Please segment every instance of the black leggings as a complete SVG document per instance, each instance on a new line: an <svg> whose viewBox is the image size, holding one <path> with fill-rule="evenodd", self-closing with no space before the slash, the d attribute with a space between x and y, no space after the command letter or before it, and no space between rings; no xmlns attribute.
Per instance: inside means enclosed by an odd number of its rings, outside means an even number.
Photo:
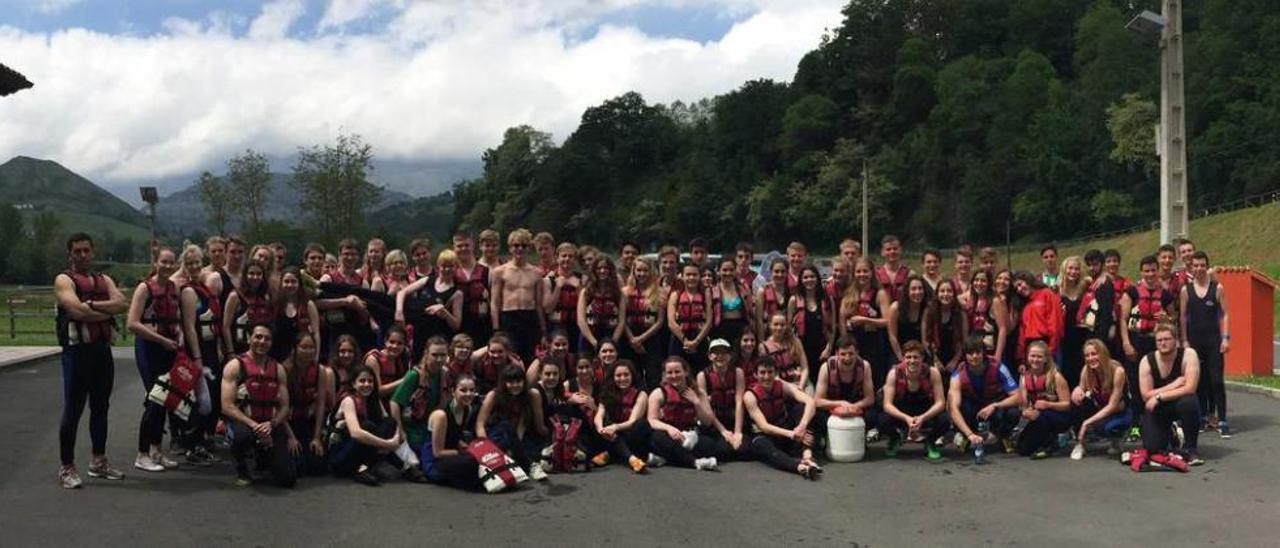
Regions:
<svg viewBox="0 0 1280 548"><path fill-rule="evenodd" d="M652 430L651 437L651 451L662 457L672 464L687 468L694 468L696 460L700 458L713 457L721 458L729 456L734 452L731 446L721 437L699 434L697 442L692 450L686 450L681 443L671 438L666 431L659 430Z"/></svg>
<svg viewBox="0 0 1280 548"><path fill-rule="evenodd" d="M163 348L157 344L137 338L135 356L142 379L144 388L143 403L144 410L140 422L138 438L138 453L148 453L151 446L160 446L163 440L165 420L169 410L164 406L150 401L147 396L159 377L169 372L176 358L176 352Z"/></svg>
<svg viewBox="0 0 1280 548"><path fill-rule="evenodd" d="M384 457L386 453L381 453L379 448L362 443L348 436L340 443L331 449L329 464L334 474L340 476L348 476L357 472L362 465L371 466ZM393 419L386 417L379 421L362 421L361 426L365 431L376 437L386 439L391 437L396 431L396 425Z"/></svg>
<svg viewBox="0 0 1280 548"><path fill-rule="evenodd" d="M268 464L276 485L285 488L293 487L296 482L297 474L293 459L288 450L288 436L283 427L272 428L269 446L263 443L249 427L237 421L228 421L233 437L231 451L236 462L237 473L248 474L248 458L252 455L259 465Z"/></svg>
<svg viewBox="0 0 1280 548"><path fill-rule="evenodd" d="M621 357L631 360L635 366L637 378L633 382L639 388L646 390L654 389L661 383L662 369L662 363L667 356L668 344L668 336L665 330L660 330L642 344L645 353L638 353L631 346L629 340L618 344Z"/></svg>
<svg viewBox="0 0 1280 548"><path fill-rule="evenodd" d="M1043 410L1036 420L1027 422L1017 442L1016 448L1018 455L1029 456L1038 451L1050 448L1054 442L1057 435L1067 430L1073 424L1073 416L1071 412L1063 412L1051 410Z"/></svg>
<svg viewBox="0 0 1280 548"><path fill-rule="evenodd" d="M1126 359L1124 363L1128 396L1127 407L1132 417L1140 417L1144 412L1139 382L1139 364L1143 357L1156 350L1154 339L1153 335L1130 333L1130 343L1134 348L1137 358L1131 361Z"/></svg>
<svg viewBox="0 0 1280 548"><path fill-rule="evenodd" d="M875 424L881 436L885 436L890 440L896 441L901 438L903 430L907 430L907 423L894 417L886 412L882 412L875 423L867 421L868 425ZM945 413L940 414L926 421L921 429L926 433L926 443L931 443L939 437L943 436L946 432L948 424L944 419ZM922 415L933 404L928 400L923 400L919 402L903 402L897 405L898 410L910 416Z"/></svg>
<svg viewBox="0 0 1280 548"><path fill-rule="evenodd" d="M801 461L799 457L807 447L791 438L755 433L750 440L750 448L754 456L759 460L775 468L785 471L796 472ZM803 413L803 406L795 402L789 402L786 416L781 423L774 426L786 429L794 429ZM814 433L813 422L811 421L808 431Z"/></svg>
<svg viewBox="0 0 1280 548"><path fill-rule="evenodd" d="M633 456L637 456L642 459L646 459L650 452L649 443L652 432L646 420L640 419L630 428L617 434L612 441L606 441L608 454L615 461L626 462Z"/></svg>
<svg viewBox="0 0 1280 548"><path fill-rule="evenodd" d="M114 383L114 364L109 343L97 343L64 347L61 355L62 365L64 404L59 433L61 463L67 466L74 465L74 451L80 419L87 402L90 410L89 426L93 456L105 456L108 427L108 416L109 402Z"/></svg>
<svg viewBox="0 0 1280 548"><path fill-rule="evenodd" d="M483 484L479 478L479 464L471 455L464 453L439 457L433 457L429 462L425 457L422 461L425 475L434 483L472 491L483 491Z"/></svg>
<svg viewBox="0 0 1280 548"><path fill-rule="evenodd" d="M301 446L299 454L293 456L295 468L299 475L319 476L324 475L328 472L327 464L323 455L318 454L313 451L310 444L315 434L314 429L314 418L306 417L295 419L290 419L289 424L295 437Z"/></svg>
<svg viewBox="0 0 1280 548"><path fill-rule="evenodd" d="M1215 414L1220 421L1227 420L1223 357L1220 351L1220 342L1200 343L1193 342L1192 347L1200 358L1200 377L1197 392L1201 412L1206 416Z"/></svg>
<svg viewBox="0 0 1280 548"><path fill-rule="evenodd" d="M536 310L509 310L500 312L500 326L509 336L516 352L525 364L530 364L534 355L534 351L541 338ZM478 347L483 343L479 341L474 342ZM577 340L570 338L571 342Z"/></svg>
<svg viewBox="0 0 1280 548"><path fill-rule="evenodd" d="M1173 441L1172 430L1173 423L1176 419L1181 422L1185 438L1183 449L1194 450L1198 447L1200 408L1197 399L1191 396L1184 396L1176 400L1160 402L1153 411L1145 412L1141 419L1143 447L1149 452L1155 453L1168 451Z"/></svg>

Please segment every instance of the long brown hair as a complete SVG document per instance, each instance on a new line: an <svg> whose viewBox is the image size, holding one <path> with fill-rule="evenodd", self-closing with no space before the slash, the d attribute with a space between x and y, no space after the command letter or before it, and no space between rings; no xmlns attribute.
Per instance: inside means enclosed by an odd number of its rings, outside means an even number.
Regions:
<svg viewBox="0 0 1280 548"><path fill-rule="evenodd" d="M1098 369L1098 375L1100 376L1102 393L1110 393L1114 386L1115 371L1120 365L1112 359L1105 343L1096 338L1091 338L1084 343L1083 348L1092 347L1098 352L1100 363ZM1093 378L1093 370L1086 365L1081 369L1080 386L1089 387L1095 382Z"/></svg>

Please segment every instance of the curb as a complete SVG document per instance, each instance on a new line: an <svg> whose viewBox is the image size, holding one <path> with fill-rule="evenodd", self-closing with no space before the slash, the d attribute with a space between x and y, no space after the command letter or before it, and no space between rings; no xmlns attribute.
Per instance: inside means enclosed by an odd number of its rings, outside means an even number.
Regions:
<svg viewBox="0 0 1280 548"><path fill-rule="evenodd" d="M61 352L61 348L51 348L38 351L28 355L15 358L0 359L0 369L23 365L33 362L45 359L50 357L59 355Z"/></svg>
<svg viewBox="0 0 1280 548"><path fill-rule="evenodd" d="M1269 397L1275 399L1280 399L1280 389L1277 389L1233 381L1225 381L1226 389L1233 392L1238 392Z"/></svg>

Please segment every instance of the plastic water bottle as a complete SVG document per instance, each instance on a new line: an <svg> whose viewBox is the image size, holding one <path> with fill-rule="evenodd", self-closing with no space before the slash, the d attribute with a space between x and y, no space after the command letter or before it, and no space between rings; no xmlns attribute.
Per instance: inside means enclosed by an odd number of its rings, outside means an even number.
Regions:
<svg viewBox="0 0 1280 548"><path fill-rule="evenodd" d="M977 423L977 434L985 439L983 440L974 446L974 461L976 465L980 465L984 464L985 458L985 440L986 437L989 431L989 422L984 420Z"/></svg>

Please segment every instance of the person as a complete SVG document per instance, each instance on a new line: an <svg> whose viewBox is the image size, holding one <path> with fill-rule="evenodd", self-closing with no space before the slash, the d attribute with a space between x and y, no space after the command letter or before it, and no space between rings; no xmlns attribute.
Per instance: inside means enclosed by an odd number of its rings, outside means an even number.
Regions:
<svg viewBox="0 0 1280 548"><path fill-rule="evenodd" d="M1181 329L1184 347L1194 349L1200 370L1206 372L1197 385L1201 411L1207 415L1200 423L1203 428L1218 430L1220 437L1228 440L1231 436L1231 430L1227 423L1227 403L1225 389L1223 356L1230 350L1230 320L1224 289L1209 273L1209 257L1204 251L1192 251L1190 261L1190 278L1182 287L1179 297L1181 316Z"/></svg>
<svg viewBox="0 0 1280 548"><path fill-rule="evenodd" d="M946 422L943 415L945 403L942 374L938 369L925 366L923 361L924 347L918 341L908 341L903 348L904 360L888 372L883 394L883 412L879 416L877 430L888 439L885 456L892 458L896 456L902 444L904 429L909 437L918 437L926 442L926 458L931 461L941 460L940 446L937 442L946 431Z"/></svg>
<svg viewBox="0 0 1280 548"><path fill-rule="evenodd" d="M223 306L223 310L226 310L226 302L232 292L240 287L246 263L246 242L238 236L233 236L226 237L226 255L225 266L217 272L219 276L218 293Z"/></svg>
<svg viewBox="0 0 1280 548"><path fill-rule="evenodd" d="M569 242L562 242L557 248L556 270L542 278L538 286L544 289L540 302L548 325L548 329L559 329L566 332L575 351L581 350L581 334L575 318L579 294L583 285L583 279L574 268L578 252L577 247Z"/></svg>
<svg viewBox="0 0 1280 548"><path fill-rule="evenodd" d="M634 385L633 381L637 376L633 364L627 360L619 360L605 375L605 382L593 420L596 432L607 443L607 454L610 460L625 463L637 474L646 472L651 432L646 418L647 399L642 391Z"/></svg>
<svg viewBox="0 0 1280 548"><path fill-rule="evenodd" d="M402 384L410 362L408 347L407 334L403 328L397 325L389 329L385 338L383 348L379 349L372 349L365 354L362 363L374 370L378 383L378 394L382 397L388 397Z"/></svg>
<svg viewBox="0 0 1280 548"><path fill-rule="evenodd" d="M236 464L237 486L247 486L253 483L247 461L252 454L260 468L270 468L276 486L291 488L296 483L297 470L288 448L288 428L285 424L289 415L289 397L285 369L269 356L273 334L269 325L264 323L250 326L248 351L230 360L224 367L221 391L221 409L232 439L231 448Z"/></svg>
<svg viewBox="0 0 1280 548"><path fill-rule="evenodd" d="M875 407L876 391L873 385L873 377L870 364L858 355L855 338L846 334L835 342L835 355L825 361L817 371L813 396L819 417L815 418L815 429L821 440L826 432L826 414L843 417L861 416L868 427L873 428L879 424L879 409Z"/></svg>
<svg viewBox="0 0 1280 548"><path fill-rule="evenodd" d="M658 282L660 287L668 291L675 289L680 282L679 261L679 252L674 246L664 246L658 250Z"/></svg>
<svg viewBox="0 0 1280 548"><path fill-rule="evenodd" d="M424 445L429 442L429 418L432 412L443 407L448 396L448 390L445 386L446 366L450 357L449 342L439 335L433 335L426 343L425 352L412 368L407 372L402 382L393 393L388 403L391 414L409 447L416 452L421 452Z"/></svg>
<svg viewBox="0 0 1280 548"><path fill-rule="evenodd" d="M848 262L843 256L837 256L831 260L831 271L830 275L823 283L825 293L832 299L838 299L852 282L852 271L853 263Z"/></svg>
<svg viewBox="0 0 1280 548"><path fill-rule="evenodd" d="M1042 284L1051 289L1057 290L1060 284L1061 271L1059 270L1058 259L1058 250L1055 244L1047 244L1042 247L1040 251L1040 257L1044 268L1040 276Z"/></svg>
<svg viewBox="0 0 1280 548"><path fill-rule="evenodd" d="M277 264L275 252L268 245L262 244L256 244L252 246L248 255L249 262L258 262L265 266L266 276L267 280L273 280L278 276L281 266Z"/></svg>
<svg viewBox="0 0 1280 548"><path fill-rule="evenodd" d="M452 395L442 408L432 411L428 419L429 440L422 446L421 458L422 468L427 479L434 483L476 492L483 491L483 484L479 478L479 463L466 450L467 446L476 439L476 421L478 406L474 403L477 395L474 377L464 374L457 379L452 390Z"/></svg>
<svg viewBox="0 0 1280 548"><path fill-rule="evenodd" d="M474 348L474 343L466 333L457 333L450 341L450 358L446 368L444 388L451 392L459 378L465 374L474 377L475 373L471 358ZM477 394L480 394L477 384Z"/></svg>
<svg viewBox="0 0 1280 548"><path fill-rule="evenodd" d="M764 356L774 360L777 375L779 379L803 387L807 386L809 381L809 368L802 344L791 329L791 324L782 313L776 313L769 321L769 336L761 343L759 352Z"/></svg>
<svg viewBox="0 0 1280 548"><path fill-rule="evenodd" d="M748 243L744 242L739 242L735 247L734 261L735 273L735 277L740 285L745 288L749 294L753 292L756 282L758 278L757 274L751 267L754 257L752 246Z"/></svg>
<svg viewBox="0 0 1280 548"><path fill-rule="evenodd" d="M903 359L902 346L906 341L913 340L924 342L923 327L930 293L926 280L915 274L909 276L897 300L888 308L887 319L889 343L897 362Z"/></svg>
<svg viewBox="0 0 1280 548"><path fill-rule="evenodd" d="M734 353L733 362L743 371L745 386L749 386L755 379L755 370L761 356L760 346L756 334L751 330L744 330L736 343Z"/></svg>
<svg viewBox="0 0 1280 548"><path fill-rule="evenodd" d="M742 331L754 328L752 294L751 285L742 282L738 272L736 259L726 257L721 260L718 266L718 279L709 286L709 298L711 310L712 328L709 337L733 341L738 339Z"/></svg>
<svg viewBox="0 0 1280 548"><path fill-rule="evenodd" d="M699 393L706 394L712 413L712 420L700 430L700 435L709 436L717 436L731 447L735 453L744 449L744 426L742 400L745 389L745 378L742 372L732 361L732 346L726 339L714 339L708 346L710 366L696 375L696 383ZM725 459L734 455L726 453Z"/></svg>
<svg viewBox="0 0 1280 548"><path fill-rule="evenodd" d="M517 229L508 234L508 245L513 259L493 273L493 286L490 316L493 330L501 330L507 333L513 345L513 350L525 364L533 359L535 347L544 340L547 331L546 318L540 311L539 303L543 303L543 284L534 267L526 262L526 253L531 241L531 235L527 229ZM479 341L487 340L473 336Z"/></svg>
<svg viewBox="0 0 1280 548"><path fill-rule="evenodd" d="M889 234L881 238L881 255L884 260L883 264L878 268L874 272L880 287L885 290L891 302L897 302L905 287L908 277L913 273L910 268L900 262L901 244L897 236Z"/></svg>
<svg viewBox="0 0 1280 548"><path fill-rule="evenodd" d="M437 262L437 266L431 274L421 277L400 291L395 298L395 321L413 326L414 337L411 358L421 359L427 340L435 336L451 339L462 327L463 305L464 297L453 280L459 263L453 250L441 250Z"/></svg>
<svg viewBox="0 0 1280 548"><path fill-rule="evenodd" d="M705 424L712 424L714 417L705 395L688 381L692 370L690 364L680 356L672 355L664 362L663 382L648 395L647 419L652 430L650 443L652 452L648 465L656 467L668 463L687 468L712 471L718 468L717 456L729 453L731 449L725 440L710 436L700 436L696 428L699 421ZM697 268L690 266L690 271Z"/></svg>
<svg viewBox="0 0 1280 548"><path fill-rule="evenodd" d="M1173 318L1173 307L1177 296L1166 289L1159 279L1158 257L1150 255L1142 258L1140 265L1140 277L1138 281L1130 285L1121 297L1121 312L1119 320L1120 333L1124 352L1124 373L1127 383L1130 418L1140 416L1142 399L1139 392L1137 371L1139 358L1155 350L1154 331L1156 326Z"/></svg>
<svg viewBox="0 0 1280 548"><path fill-rule="evenodd" d="M1076 321L1089 284L1084 275L1084 266L1081 258L1073 255L1065 258L1062 262L1057 290L1064 312L1064 328L1061 346L1062 350L1061 368L1064 375L1073 386L1077 385L1083 361L1083 343L1090 338L1089 330Z"/></svg>
<svg viewBox="0 0 1280 548"><path fill-rule="evenodd" d="M320 332L319 310L303 287L301 273L297 267L289 266L284 268L279 279L279 291L273 298L273 308L275 312L273 346L270 353L272 358L282 362L292 350L292 341L296 341L300 333L311 333L315 340L319 340Z"/></svg>
<svg viewBox="0 0 1280 548"><path fill-rule="evenodd" d="M803 268L801 276L801 284L788 303L787 312L792 321L795 334L800 340L805 354L808 371L807 379L815 379L819 367L831 353L832 334L834 330L835 315L832 310L832 302L822 286L820 274L816 266L808 265Z"/></svg>
<svg viewBox="0 0 1280 548"><path fill-rule="evenodd" d="M775 379L776 367L771 359L765 358L759 364L757 370L757 380L743 396L744 406L752 421L753 431L750 443L753 452L759 460L777 469L796 473L809 480L815 480L823 470L814 460L812 451L816 437L810 426L815 414L815 402L800 387Z"/></svg>
<svg viewBox="0 0 1280 548"><path fill-rule="evenodd" d="M292 350L286 360L281 363L287 380L290 406L289 418L286 424L288 437L287 447L294 460L294 465L299 474L316 476L328 473L325 457L324 423L330 403L325 400L325 387L333 384L332 372L318 362L318 335L310 331L304 331L296 334Z"/></svg>
<svg viewBox="0 0 1280 548"><path fill-rule="evenodd" d="M798 241L793 241L786 247L786 257L788 268L786 284L788 295L794 294L800 285L803 268L808 264L807 253L807 249L805 245Z"/></svg>
<svg viewBox="0 0 1280 548"><path fill-rule="evenodd" d="M625 240L620 244L619 255L619 259L617 267L619 280L622 285L626 286L633 272L636 260L640 257L640 248L638 244L631 240Z"/></svg>
<svg viewBox="0 0 1280 548"><path fill-rule="evenodd" d="M1036 340L1042 340L1047 343L1051 354L1056 354L1059 350L1064 328L1065 319L1060 299L1055 292L1042 285L1038 279L1028 272L1022 271L1014 275L1013 288L1017 296L1026 303L1021 307L1017 350L1019 357L1025 357L1028 344Z"/></svg>
<svg viewBox="0 0 1280 548"><path fill-rule="evenodd" d="M1143 448L1150 454L1163 453L1176 449L1173 428L1175 421L1180 422L1182 435L1181 449L1186 463L1193 466L1205 463L1198 454L1198 423L1201 419L1201 410L1196 395L1201 376L1199 356L1193 346L1179 346L1172 326L1162 323L1155 331L1156 350L1142 358L1139 367L1139 382L1144 411L1141 421L1141 435Z"/></svg>
<svg viewBox="0 0 1280 548"><path fill-rule="evenodd" d="M491 319L491 315L494 311L491 301L492 270L475 260L471 232L459 231L452 236L453 251L457 259L457 266L453 278L463 295L463 309L460 329L475 341L482 342L488 340L493 331L497 329L497 319Z"/></svg>
<svg viewBox="0 0 1280 548"><path fill-rule="evenodd" d="M127 327L135 336L135 358L143 384L143 413L140 421L138 439L138 453L133 467L148 472L159 472L179 467L178 462L162 452L161 447L167 411L165 406L149 400L146 396L160 377L169 373L183 345L178 287L169 279L177 269L176 256L170 248L162 247L157 252L152 274L134 289L128 313Z"/></svg>
<svg viewBox="0 0 1280 548"><path fill-rule="evenodd" d="M1004 352L995 356L1002 361L1008 364L1016 364L1020 358L1017 352L1021 333L1022 309L1026 302L1026 298L1014 291L1013 280L1013 273L1008 269L1002 269L996 271L992 280L992 289L996 299L1002 303L1006 312L1006 322L1008 327L1007 342L1004 346Z"/></svg>
<svg viewBox="0 0 1280 548"><path fill-rule="evenodd" d="M973 276L973 258L971 246L966 245L957 249L954 257L953 274L951 280L956 290L957 295L961 295L969 290L969 286Z"/></svg>
<svg viewBox="0 0 1280 548"><path fill-rule="evenodd" d="M1009 328L1007 301L997 296L994 290L992 280L993 272L981 269L974 272L969 285L969 291L961 295L961 303L967 315L968 333L980 336L989 356L1003 356L1007 341Z"/></svg>
<svg viewBox="0 0 1280 548"><path fill-rule="evenodd" d="M628 304L623 297L623 292L614 264L608 257L600 256L589 266L593 275L578 293L575 318L582 338L579 348L584 353L598 349L600 342L606 339L617 341L621 340L626 328L624 320Z"/></svg>
<svg viewBox="0 0 1280 548"><path fill-rule="evenodd" d="M281 270L289 265L287 261L288 260L287 247L281 242L276 241L269 244L269 246L274 253L275 260L275 264L278 270Z"/></svg>
<svg viewBox="0 0 1280 548"><path fill-rule="evenodd" d="M979 265L982 270L994 271L997 269L999 261L998 253L993 247L984 247L979 250Z"/></svg>
<svg viewBox="0 0 1280 548"><path fill-rule="evenodd" d="M692 365L695 372L704 368L706 362L703 344L710 330L711 304L699 278L700 272L695 264L685 264L681 270L681 287L671 292L667 304L667 324L672 336L668 354L679 356Z"/></svg>
<svg viewBox="0 0 1280 548"><path fill-rule="evenodd" d="M851 276L851 270L858 259L862 258L863 250L860 242L850 237L843 238L838 246L839 255L844 260ZM843 293L843 288L837 288L841 290L839 293ZM846 279L845 282L850 281Z"/></svg>
<svg viewBox="0 0 1280 548"><path fill-rule="evenodd" d="M962 359L962 350L963 342L968 334L968 323L963 309L958 299L958 291L953 280L943 280L937 287L926 309L921 333L922 341L935 363L945 368L947 372L953 371Z"/></svg>
<svg viewBox="0 0 1280 548"><path fill-rule="evenodd" d="M987 435L992 434L1000 440L1005 453L1012 453L1014 448L1011 438L1012 431L1018 422L1020 397L1017 382L1004 365L986 356L982 342L972 336L966 342L964 347L965 363L952 374L948 397L949 414L953 425L957 431L958 448L963 452L973 446L975 463L983 464Z"/></svg>
<svg viewBox="0 0 1280 548"><path fill-rule="evenodd" d="M636 366L636 375L632 380L640 388L658 385L661 378L661 364L668 346L665 317L667 298L666 290L659 286L651 264L643 258L636 258L627 286L623 290L627 308L625 328L626 339L629 343L628 353Z"/></svg>
<svg viewBox="0 0 1280 548"><path fill-rule="evenodd" d="M1111 358L1106 346L1101 340L1091 339L1084 344L1084 367L1082 371L1080 385L1071 390L1071 398L1076 424L1077 442L1071 453L1071 460L1082 460L1086 454L1086 445L1090 432L1099 433L1109 441L1108 455L1119 456L1121 439L1133 420L1132 407L1125 407L1127 376L1127 370ZM1135 399L1141 402L1141 395L1136 395Z"/></svg>
<svg viewBox="0 0 1280 548"><path fill-rule="evenodd" d="M700 271L710 267L709 261L708 244L704 238L700 237L694 237L688 242L689 258L689 262L697 266Z"/></svg>
<svg viewBox="0 0 1280 548"><path fill-rule="evenodd" d="M1112 282L1115 299L1115 318L1118 322L1121 296L1125 293L1132 282L1120 273L1122 258L1118 250L1112 248L1104 251L1104 270ZM1118 333L1114 336L1118 337Z"/></svg>
<svg viewBox="0 0 1280 548"><path fill-rule="evenodd" d="M487 344L472 352L470 361L477 380L477 388L482 395L501 387L501 376L506 369L514 365L525 371L524 363L515 353L510 340L504 332L496 332L489 340Z"/></svg>
<svg viewBox="0 0 1280 548"><path fill-rule="evenodd" d="M358 342L352 335L342 335L336 340L333 354L326 364L332 374L333 384L325 387L325 400L330 408L325 411L332 411L346 390L351 384L355 371L362 363L362 356Z"/></svg>
<svg viewBox="0 0 1280 548"><path fill-rule="evenodd" d="M190 465L203 466L211 464L217 460L211 453L211 439L220 415L220 393L222 367L221 322L221 304L209 282L217 278L216 274L208 273L202 270L202 252L197 245L187 245L182 255L181 279L177 273L171 279L180 284L179 300L185 349L191 359L201 364L204 373L198 389L208 396L210 407L207 413L201 413L199 418L189 423L192 445L187 448L185 459Z"/></svg>
<svg viewBox="0 0 1280 548"><path fill-rule="evenodd" d="M501 242L499 233L491 229L486 229L481 231L478 237L478 242L481 253L481 257L477 261L487 267L491 272L504 263L500 255L500 246Z"/></svg>
<svg viewBox="0 0 1280 548"><path fill-rule="evenodd" d="M536 265L540 276L544 277L555 270L556 266L556 248L553 235L548 232L540 232L534 236L533 241L535 252L538 257L538 264Z"/></svg>
<svg viewBox="0 0 1280 548"><path fill-rule="evenodd" d="M373 286L373 283L379 278L385 278L388 274L385 261L386 253L386 246L384 241L377 237L373 237L367 243L362 265L357 271L363 281L363 286L368 288Z"/></svg>
<svg viewBox="0 0 1280 548"><path fill-rule="evenodd" d="M936 291L938 285L945 279L941 271L941 263L942 261L941 252L935 249L927 249L922 254L922 263L923 273L921 277L928 286L931 292Z"/></svg>
<svg viewBox="0 0 1280 548"><path fill-rule="evenodd" d="M370 290L390 295L395 295L414 281L409 277L409 269L408 258L402 250L394 249L386 253L384 261L385 271L370 283Z"/></svg>
<svg viewBox="0 0 1280 548"><path fill-rule="evenodd" d="M340 402L332 420L329 453L329 464L336 476L352 478L355 482L370 486L378 486L389 474L377 471L374 467L386 460L400 465L399 474L403 479L417 483L427 482L418 458L408 446L379 394L376 369L365 364L357 369L351 386Z"/></svg>
<svg viewBox="0 0 1280 548"><path fill-rule="evenodd" d="M541 465L530 458L535 449L540 446L539 440L546 439L548 434L543 413L543 395L539 392L530 390L522 368L512 363L502 370L499 385L485 396L476 420L476 437L489 438L512 458L535 481L545 480L547 476Z"/></svg>
<svg viewBox="0 0 1280 548"><path fill-rule="evenodd" d="M1165 290L1177 295L1181 287L1178 279L1180 276L1175 275L1174 267L1177 254L1176 246L1166 243L1160 245L1156 253L1159 279L1161 284Z"/></svg>
<svg viewBox="0 0 1280 548"><path fill-rule="evenodd" d="M1057 369L1044 341L1036 341L1029 344L1025 371L1022 376L1019 388L1023 407L1020 416L1026 423L1017 441L1016 450L1019 455L1040 459L1046 458L1057 449L1057 437L1072 426L1070 387L1065 378Z"/></svg>
<svg viewBox="0 0 1280 548"><path fill-rule="evenodd" d="M563 330L553 329L549 337L550 344L546 351L532 361L526 371L526 380L532 384L537 383L541 376L541 365L553 360L565 364L577 363L577 354L571 352L571 345L567 335Z"/></svg>
<svg viewBox="0 0 1280 548"><path fill-rule="evenodd" d="M1112 346L1112 354L1121 354L1115 343L1117 337L1115 322L1118 299L1114 281L1104 268L1104 253L1095 249L1087 252L1084 259L1090 278L1077 315L1074 319L1086 332L1087 336L1102 339Z"/></svg>
<svg viewBox="0 0 1280 548"><path fill-rule="evenodd" d="M887 314L892 306L888 291L881 287L875 274L876 268L869 258L864 256L855 263L853 273L853 282L841 297L837 324L840 335L851 335L855 338L860 355L872 365L873 383L876 387L882 387L892 360L886 333L888 326Z"/></svg>
<svg viewBox="0 0 1280 548"><path fill-rule="evenodd" d="M204 254L208 259L208 264L202 267L201 272L205 274L211 274L216 275L226 267L227 263L227 249L228 243L226 238L216 235L206 238L205 245Z"/></svg>
<svg viewBox="0 0 1280 548"><path fill-rule="evenodd" d="M255 260L249 263L245 270L241 286L234 290L226 302L223 318L223 339L228 347L224 350L227 355L237 355L247 351L249 330L252 325L273 322L276 316L267 275L269 268L265 263Z"/></svg>
<svg viewBox="0 0 1280 548"><path fill-rule="evenodd" d="M785 306L790 300L790 293L787 287L787 269L786 262L782 259L776 259L768 265L769 276L766 281L756 292L754 300L756 307L754 317L756 321L754 328L759 337L763 338L768 336L768 324L773 315L785 310Z"/></svg>
<svg viewBox="0 0 1280 548"><path fill-rule="evenodd" d="M413 264L408 273L409 281L416 281L430 276L436 272L433 262L433 256L430 239L425 237L412 240L409 246L409 255Z"/></svg>

